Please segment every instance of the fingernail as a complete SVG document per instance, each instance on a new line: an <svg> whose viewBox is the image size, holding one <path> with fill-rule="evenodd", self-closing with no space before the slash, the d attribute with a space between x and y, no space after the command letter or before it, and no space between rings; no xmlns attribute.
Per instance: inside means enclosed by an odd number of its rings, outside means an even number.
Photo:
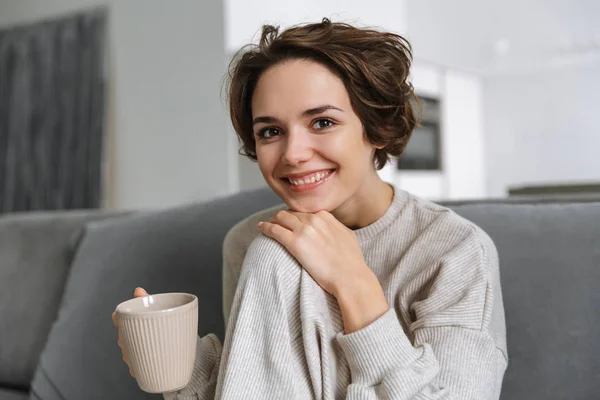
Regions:
<svg viewBox="0 0 600 400"><path fill-rule="evenodd" d="M259 228L262 224L263 226L263 221L259 221L261 222L258 222L258 223Z"/></svg>

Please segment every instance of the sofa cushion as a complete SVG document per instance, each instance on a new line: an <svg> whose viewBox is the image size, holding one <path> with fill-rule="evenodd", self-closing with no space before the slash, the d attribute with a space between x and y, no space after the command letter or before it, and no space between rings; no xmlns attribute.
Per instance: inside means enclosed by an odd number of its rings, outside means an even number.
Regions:
<svg viewBox="0 0 600 400"><path fill-rule="evenodd" d="M72 255L70 249L71 242L77 237L77 233L89 219L105 218L111 215L95 211L78 211L76 212L38 212L6 214L0 217L0 322L0 382L16 387L28 388L33 377L40 353L44 345L52 323L56 317L69 268Z"/></svg>
<svg viewBox="0 0 600 400"><path fill-rule="evenodd" d="M600 319L600 203L517 204L513 201L510 205L494 203L451 205L455 211L481 226L493 239L498 249L507 328L509 365L505 376L501 399L516 399L573 400L598 398L600 391L600 380L598 374L600 370Z"/></svg>
<svg viewBox="0 0 600 400"><path fill-rule="evenodd" d="M0 400L27 400L29 395L26 391L22 391L7 389L0 388Z"/></svg>
<svg viewBox="0 0 600 400"><path fill-rule="evenodd" d="M199 334L215 333L223 338L223 322L221 300L221 267L222 242L227 231L237 222L253 212L276 204L281 201L268 190L243 193L206 203L187 206L160 212L146 213L109 221L89 224L74 259L59 314L42 355L32 386L32 399L59 400L127 399L160 398L142 392L129 374L117 344L117 331L112 324L111 315L117 304L131 297L135 286L145 287L149 292L183 291L196 294L199 299Z"/></svg>

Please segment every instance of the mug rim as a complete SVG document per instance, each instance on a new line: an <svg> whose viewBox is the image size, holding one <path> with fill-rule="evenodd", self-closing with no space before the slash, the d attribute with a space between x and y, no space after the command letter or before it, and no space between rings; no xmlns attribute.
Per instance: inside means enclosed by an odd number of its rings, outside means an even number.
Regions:
<svg viewBox="0 0 600 400"><path fill-rule="evenodd" d="M175 313L186 311L191 308L196 307L198 301L197 296L189 293L179 292L171 292L165 293L151 294L147 296L129 299L118 304L115 310L116 314L118 315L130 317L141 317ZM188 301L181 305L161 310L141 311L130 311L123 309L130 304L142 301L145 298L157 298L170 296L177 295L187 297Z"/></svg>

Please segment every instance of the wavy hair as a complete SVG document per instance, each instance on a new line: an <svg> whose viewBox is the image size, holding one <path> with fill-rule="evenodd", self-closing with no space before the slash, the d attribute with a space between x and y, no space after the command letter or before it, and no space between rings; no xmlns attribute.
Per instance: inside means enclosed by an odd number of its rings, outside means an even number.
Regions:
<svg viewBox="0 0 600 400"><path fill-rule="evenodd" d="M260 77L269 67L289 59L308 59L325 65L342 80L348 93L353 109L363 124L366 138L372 144L383 148L375 150L374 163L377 169L382 169L391 156L398 157L404 150L416 124L412 101L418 101L408 77L412 60L412 49L408 41L401 36L393 33L357 27L344 23L335 23L324 17L322 22L295 26L281 31L273 25L264 25L259 43L245 46L234 57L229 66L227 88L230 115L233 126L241 142L240 153L256 161L256 145L253 133L251 104L253 92Z"/></svg>

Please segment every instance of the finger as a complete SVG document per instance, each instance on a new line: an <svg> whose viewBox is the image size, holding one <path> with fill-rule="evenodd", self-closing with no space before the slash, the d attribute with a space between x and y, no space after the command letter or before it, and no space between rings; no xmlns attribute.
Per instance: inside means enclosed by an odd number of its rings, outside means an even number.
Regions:
<svg viewBox="0 0 600 400"><path fill-rule="evenodd" d="M325 210L321 210L314 214L322 218L327 221L331 222L334 221L339 222L331 213Z"/></svg>
<svg viewBox="0 0 600 400"><path fill-rule="evenodd" d="M117 319L116 312L113 312L112 315L112 320L114 325L118 328L118 323Z"/></svg>
<svg viewBox="0 0 600 400"><path fill-rule="evenodd" d="M302 227L302 222L298 216L291 212L282 210L272 217L270 222L276 223L286 228L291 231L299 231Z"/></svg>
<svg viewBox="0 0 600 400"><path fill-rule="evenodd" d="M332 214L324 210L321 211L317 212L316 215L325 223L330 226L334 227L338 227L342 229L349 230L353 230L349 228L341 222Z"/></svg>
<svg viewBox="0 0 600 400"><path fill-rule="evenodd" d="M134 290L134 298L142 297L147 296L148 296L148 294L143 288L139 287Z"/></svg>
<svg viewBox="0 0 600 400"><path fill-rule="evenodd" d="M308 219L306 219L309 215L313 215L310 213L306 213L297 211L287 210L286 210L288 213L293 215L302 221L306 221Z"/></svg>
<svg viewBox="0 0 600 400"><path fill-rule="evenodd" d="M282 226L275 223L267 222L259 222L258 229L259 227L259 231L265 235L274 239L290 250L290 247L293 243L294 233L288 229Z"/></svg>
<svg viewBox="0 0 600 400"><path fill-rule="evenodd" d="M321 212L313 213L309 213L293 212L294 216L295 216L301 221L301 225L300 229L294 231L299 232L304 228L311 227L318 231L326 231L331 224L324 216Z"/></svg>

